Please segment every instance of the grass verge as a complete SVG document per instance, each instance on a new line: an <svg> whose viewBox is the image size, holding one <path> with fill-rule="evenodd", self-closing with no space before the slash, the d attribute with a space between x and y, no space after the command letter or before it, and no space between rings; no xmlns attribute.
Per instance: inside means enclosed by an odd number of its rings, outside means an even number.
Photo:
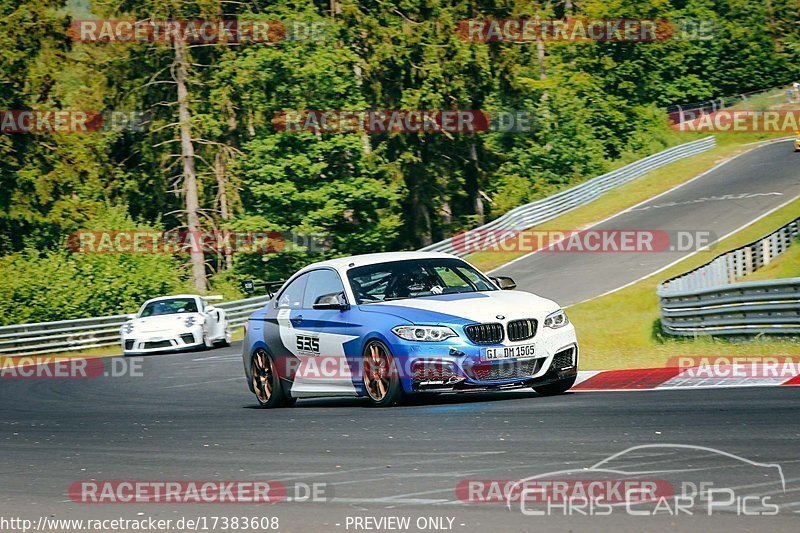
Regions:
<svg viewBox="0 0 800 533"><path fill-rule="evenodd" d="M43 354L27 356L0 355L0 368L5 368L14 367L20 364L31 364L32 361L43 362L56 358L60 359L69 358L94 358L113 357L121 354L121 348L117 345L111 346L99 347L81 351L77 350L47 354Z"/></svg>
<svg viewBox="0 0 800 533"><path fill-rule="evenodd" d="M42 354L33 356L25 357L5 355L0 355L0 368L6 368L15 366L21 362L28 364L32 359L41 360L52 358L70 358L68 357L80 358L113 357L121 355L121 349L119 345L113 345L111 346L99 347L81 351L71 351L48 354ZM232 340L234 342L242 340L244 336L244 330L240 327L233 327Z"/></svg>
<svg viewBox="0 0 800 533"><path fill-rule="evenodd" d="M743 339L728 339L704 337L692 338L675 338L662 335L659 324L659 304L656 292L656 284L702 265L721 254L755 241L794 219L800 209L800 198L718 244L713 250L703 251L673 266L667 270L614 293L572 306L567 311L576 328L582 352L581 368L587 370L655 367L664 366L670 358L681 356L800 356L800 343L795 339L767 336ZM772 274L781 278L786 272L797 272L800 246L794 246L785 253L796 255L782 257L773 264L773 269L765 268L762 275ZM744 280L754 279L753 275Z"/></svg>

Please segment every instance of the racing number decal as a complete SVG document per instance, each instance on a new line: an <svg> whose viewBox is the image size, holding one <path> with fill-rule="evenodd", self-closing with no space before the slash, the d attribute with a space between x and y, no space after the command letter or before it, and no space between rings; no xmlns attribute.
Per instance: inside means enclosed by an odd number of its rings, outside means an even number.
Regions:
<svg viewBox="0 0 800 533"><path fill-rule="evenodd" d="M320 341L319 337L315 337L303 335L297 335L296 340L296 347L299 354L316 356L320 355Z"/></svg>

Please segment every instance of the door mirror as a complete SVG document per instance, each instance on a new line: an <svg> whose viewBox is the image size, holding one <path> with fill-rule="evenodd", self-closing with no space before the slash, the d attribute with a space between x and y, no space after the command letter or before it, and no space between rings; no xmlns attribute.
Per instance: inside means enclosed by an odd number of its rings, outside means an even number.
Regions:
<svg viewBox="0 0 800 533"><path fill-rule="evenodd" d="M339 292L340 293L333 293L319 296L313 305L313 309L318 310L348 310L350 307L345 298L343 293Z"/></svg>
<svg viewBox="0 0 800 533"><path fill-rule="evenodd" d="M490 278L500 290L511 290L516 288L517 286L513 279L509 277L505 276L499 276Z"/></svg>

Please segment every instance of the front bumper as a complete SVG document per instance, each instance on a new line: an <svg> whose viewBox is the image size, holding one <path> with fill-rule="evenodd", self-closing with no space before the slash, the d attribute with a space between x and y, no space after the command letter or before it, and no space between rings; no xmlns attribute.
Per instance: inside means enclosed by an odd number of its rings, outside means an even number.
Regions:
<svg viewBox="0 0 800 533"><path fill-rule="evenodd" d="M519 342L480 346L461 339L447 339L454 342L422 343L401 341L391 347L400 368L401 381L406 392L449 392L473 390L489 390L541 386L577 375L579 360L579 350L574 327L570 324L557 330L543 329L532 339ZM519 346L527 344L535 344L534 356L488 361L481 357L486 348Z"/></svg>
<svg viewBox="0 0 800 533"><path fill-rule="evenodd" d="M134 332L129 335L124 335L121 340L122 350L124 355L136 355L176 351L191 350L204 346L202 327L198 327L180 332L168 332L140 333Z"/></svg>

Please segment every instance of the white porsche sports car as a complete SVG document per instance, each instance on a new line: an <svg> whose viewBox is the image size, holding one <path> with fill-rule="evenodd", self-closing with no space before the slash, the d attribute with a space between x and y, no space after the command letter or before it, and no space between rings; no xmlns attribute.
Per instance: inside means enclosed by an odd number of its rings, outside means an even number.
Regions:
<svg viewBox="0 0 800 533"><path fill-rule="evenodd" d="M229 345L231 341L231 330L224 310L208 304L208 300L218 300L222 297L204 297L186 294L151 299L144 303L138 313L130 316L130 320L121 326L121 340L123 355L136 355L159 352L187 350L201 348L210 348L216 345Z"/></svg>

